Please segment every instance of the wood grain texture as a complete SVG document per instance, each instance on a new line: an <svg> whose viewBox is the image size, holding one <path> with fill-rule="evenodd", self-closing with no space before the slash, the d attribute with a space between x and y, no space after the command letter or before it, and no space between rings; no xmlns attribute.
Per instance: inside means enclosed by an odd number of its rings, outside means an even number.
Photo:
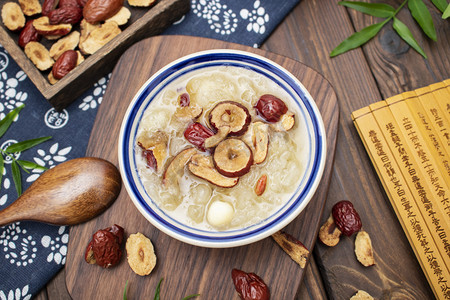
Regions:
<svg viewBox="0 0 450 300"><path fill-rule="evenodd" d="M133 44L141 39L161 33L166 28L186 13L189 9L190 0L166 0L162 1L157 1L157 4L149 9L129 7L132 15L126 26L120 34L92 55L86 58L84 62L78 66L71 72L52 86L48 81L47 76L49 71L43 72L39 71L27 57L22 49L17 44L19 33L14 33L10 31L0 22L0 43L23 70L41 93L56 109L61 110L82 95L84 91L91 87L94 82L111 71L121 54ZM50 50L52 43L44 38L40 41ZM9 1L7 0L0 0L0 6ZM73 30L78 30L76 26Z"/></svg>
<svg viewBox="0 0 450 300"><path fill-rule="evenodd" d="M238 299L231 280L231 269L236 268L254 272L261 276L269 286L274 299L293 299L296 295L304 274L303 270L293 261L269 238L248 246L225 249L207 249L184 244L158 231L140 215L123 189L115 203L99 217L84 224L71 228L69 247L66 265L66 281L69 292L74 299L110 299L121 294L126 280L129 280L129 299L151 298L160 278L164 277L161 295L162 299L178 299L192 293L201 293L204 299L231 299ZM313 248L328 184L328 177L331 172L332 166L338 117L339 113L334 92L328 82L315 71L293 60L266 51L209 39L177 36L166 36L147 39L130 48L119 61L113 73L95 122L88 149L86 154L105 158L117 165L117 137L124 113L131 99L143 83L155 72L169 62L181 56L201 50L219 48L230 48L251 51L273 60L292 72L310 92L318 105L326 125L328 147L326 168L323 179L316 194L303 213L284 229L302 241L309 249ZM115 222L124 227L127 234L139 231L150 237L155 246L158 259L157 265L151 276L141 277L134 274L124 260L115 269L105 270L85 263L83 257L84 250L91 236L97 229L106 227Z"/></svg>
<svg viewBox="0 0 450 300"><path fill-rule="evenodd" d="M84 222L98 215L110 206L118 196L121 188L121 180L119 170L111 163L101 159L90 157L83 157L67 161L43 173L21 196L5 209L0 212L0 226L23 220L33 220L58 225L71 225Z"/></svg>
<svg viewBox="0 0 450 300"><path fill-rule="evenodd" d="M350 238L342 238L340 243L331 249L320 243L316 245L314 255L330 299L348 299L359 289L365 290L377 299L433 299L434 297L425 277L404 234L367 154L351 121L351 112L395 94L437 82L449 77L449 64L450 54L448 21L436 20L436 14L433 14L438 33L438 43L430 42L418 31L417 26L411 18L403 20L403 13L400 17L410 28L414 28L413 34L420 44L424 47L429 59L425 60L402 41L395 40L388 28L382 30L380 34L361 49L356 49L332 59L328 58L331 50L355 31L376 21L372 18L356 12L347 13L347 9L338 5L336 1L318 0L314 1L302 1L263 45L263 49L278 53L298 60L316 69L328 79L336 91L341 114L335 162L325 209L322 219L324 223L334 203L344 199L352 201L361 216L364 229L371 235L375 253L376 266L365 268L357 262L354 253L354 236ZM395 6L399 5L400 1L387 1Z"/></svg>

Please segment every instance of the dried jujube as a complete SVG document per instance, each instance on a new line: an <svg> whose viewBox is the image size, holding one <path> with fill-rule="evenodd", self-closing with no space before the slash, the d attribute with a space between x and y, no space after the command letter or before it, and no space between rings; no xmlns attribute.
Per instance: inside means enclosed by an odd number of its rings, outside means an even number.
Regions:
<svg viewBox="0 0 450 300"><path fill-rule="evenodd" d="M332 209L332 215L335 223L339 230L345 235L350 236L354 233L359 231L362 226L361 220L359 215L351 202L347 200L343 200L335 204Z"/></svg>

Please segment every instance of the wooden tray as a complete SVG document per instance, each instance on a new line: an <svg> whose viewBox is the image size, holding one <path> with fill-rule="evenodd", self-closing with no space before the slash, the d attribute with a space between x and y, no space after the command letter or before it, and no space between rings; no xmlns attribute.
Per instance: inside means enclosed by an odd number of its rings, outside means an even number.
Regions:
<svg viewBox="0 0 450 300"><path fill-rule="evenodd" d="M19 34L9 31L0 21L0 43L17 63L24 71L42 94L57 110L61 110L75 100L97 80L111 71L115 63L122 53L130 46L136 42L161 32L189 11L190 0L171 0L157 1L157 4L150 8L136 8L128 6L127 1L124 0L124 5L128 7L132 13L129 21L125 27L121 26L122 32L107 44L92 55L88 56L84 62L78 66L66 76L55 84L51 85L47 78L49 71L42 72L38 70L25 54L22 48L17 45ZM42 37L41 42L45 45L48 50L53 43ZM1 7L10 0L0 0Z"/></svg>
<svg viewBox="0 0 450 300"><path fill-rule="evenodd" d="M128 279L128 299L152 299L158 282L163 277L161 292L161 299L180 299L190 294L201 293L200 299L238 299L231 278L232 267L259 274L269 286L274 299L294 299L305 272L270 238L247 246L225 249L210 249L193 246L177 241L156 229L139 213L123 188L117 200L108 210L98 217L88 222L71 228L69 247L66 264L66 282L69 292L74 299L121 299L125 284ZM147 39L136 44L126 51L119 61L114 70L96 119L86 155L105 158L118 166L117 149L118 134L123 116L131 100L142 84L153 74L166 64L182 56L201 50L225 48L243 50L256 53L277 62L295 75L309 91L316 102L322 114L327 134L327 161L323 178L315 195L302 214L284 229L300 240L311 250L314 246L325 201L334 157L339 112L336 96L328 81L312 69L300 63L273 53L249 47L210 39L179 36L160 36ZM84 260L84 251L95 230L109 226L115 223L124 227L127 235L140 231L152 240L158 259L156 267L149 276L141 277L133 273L124 257L119 265L109 270L87 264Z"/></svg>

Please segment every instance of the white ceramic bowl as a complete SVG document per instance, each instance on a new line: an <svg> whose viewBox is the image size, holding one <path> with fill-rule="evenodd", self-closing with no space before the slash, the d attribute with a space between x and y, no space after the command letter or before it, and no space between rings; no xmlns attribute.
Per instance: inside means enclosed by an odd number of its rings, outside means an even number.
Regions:
<svg viewBox="0 0 450 300"><path fill-rule="evenodd" d="M301 213L313 196L321 179L326 158L326 141L324 125L319 111L312 97L301 83L290 73L282 67L266 58L248 52L229 50L211 50L196 53L181 58L169 64L156 73L143 85L129 105L122 124L118 145L118 152L121 175L128 194L137 208L144 217L157 228L176 239L194 245L215 248L221 248L239 246L255 242L269 236L287 225L297 216ZM221 231L212 231L197 229L182 223L170 216L154 202L146 192L138 173L135 152L136 138L138 126L145 110L152 101L166 86L179 77L189 72L203 68L225 65L247 68L257 72L274 81L291 96L292 100L298 107L300 115L295 118L306 128L305 143L308 158L306 167L299 184L288 201L275 212L263 221L245 228Z"/></svg>

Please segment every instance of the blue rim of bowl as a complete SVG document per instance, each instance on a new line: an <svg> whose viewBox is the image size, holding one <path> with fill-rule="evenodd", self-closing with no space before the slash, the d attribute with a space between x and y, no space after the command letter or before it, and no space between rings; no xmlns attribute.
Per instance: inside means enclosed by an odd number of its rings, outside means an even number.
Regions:
<svg viewBox="0 0 450 300"><path fill-rule="evenodd" d="M129 195L135 205L144 217L160 230L177 239L190 244L207 247L220 248L239 246L258 241L274 233L289 224L306 206L313 196L322 176L326 155L326 141L324 125L317 106L307 90L292 74L277 64L261 56L242 51L221 49L198 52L181 58L167 65L152 76L141 88L136 94L129 106L124 118L119 136L119 163L123 181ZM314 136L314 143L310 143L309 153L314 157L309 162L300 184L294 194L276 213L258 223L242 229L236 230L214 232L196 229L173 219L148 196L137 174L134 149L137 127L144 111L163 88L184 74L202 68L224 65L242 67L255 71L278 83L295 101L307 124L310 142Z"/></svg>

